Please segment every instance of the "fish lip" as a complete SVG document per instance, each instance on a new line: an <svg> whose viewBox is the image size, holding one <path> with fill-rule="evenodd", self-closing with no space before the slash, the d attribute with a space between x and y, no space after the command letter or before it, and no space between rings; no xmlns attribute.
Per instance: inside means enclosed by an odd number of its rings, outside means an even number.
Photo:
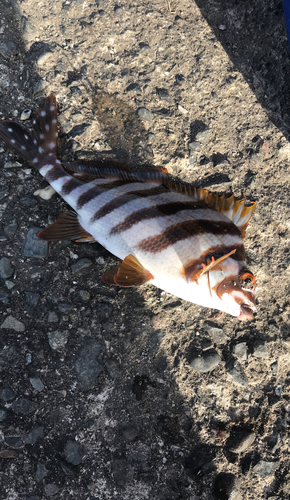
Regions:
<svg viewBox="0 0 290 500"><path fill-rule="evenodd" d="M245 303L242 303L240 306L240 315L236 318L243 321L252 320L253 318L253 316L256 309L255 307Z"/></svg>

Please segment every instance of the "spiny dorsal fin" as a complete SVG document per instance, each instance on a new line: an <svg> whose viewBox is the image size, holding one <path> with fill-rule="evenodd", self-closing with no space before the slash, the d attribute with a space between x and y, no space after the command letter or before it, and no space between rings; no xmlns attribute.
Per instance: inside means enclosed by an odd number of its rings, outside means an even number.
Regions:
<svg viewBox="0 0 290 500"><path fill-rule="evenodd" d="M142 265L133 255L129 254L123 261L121 264L106 272L101 278L105 283L110 284L115 284L124 287L138 286L143 284L150 280L154 279L153 275L142 266Z"/></svg>
<svg viewBox="0 0 290 500"><path fill-rule="evenodd" d="M50 241L75 240L79 242L93 242L95 241L94 237L85 230L81 225L78 220L78 215L73 211L70 210L65 212L51 225L38 233L38 237L43 240Z"/></svg>

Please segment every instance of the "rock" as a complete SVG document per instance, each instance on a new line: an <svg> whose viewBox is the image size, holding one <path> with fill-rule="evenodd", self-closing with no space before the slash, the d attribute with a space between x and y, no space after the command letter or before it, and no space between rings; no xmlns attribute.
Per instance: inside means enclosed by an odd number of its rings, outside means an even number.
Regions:
<svg viewBox="0 0 290 500"><path fill-rule="evenodd" d="M43 463L39 462L37 465L37 467L35 475L35 479L38 483L39 482L48 474L48 471Z"/></svg>
<svg viewBox="0 0 290 500"><path fill-rule="evenodd" d="M74 465L78 465L81 463L82 459L81 446L77 443L73 441L68 441L65 447L65 457L68 462Z"/></svg>
<svg viewBox="0 0 290 500"><path fill-rule="evenodd" d="M84 290L80 290L80 292L79 292L81 300L84 300L82 301L86 302L90 300L90 293L88 291Z"/></svg>
<svg viewBox="0 0 290 500"><path fill-rule="evenodd" d="M35 206L37 204L37 200L31 197L27 196L20 198L20 203L25 206L30 207Z"/></svg>
<svg viewBox="0 0 290 500"><path fill-rule="evenodd" d="M264 359L269 359L269 355L266 344L265 342L261 342L259 341L255 343L253 349L253 356Z"/></svg>
<svg viewBox="0 0 290 500"><path fill-rule="evenodd" d="M20 398L16 400L12 403L11 408L14 413L23 415L27 415L33 412L37 409L37 404L24 397L20 397Z"/></svg>
<svg viewBox="0 0 290 500"><path fill-rule="evenodd" d="M44 385L40 379L38 378L30 378L30 382L33 388L39 392L40 392L44 389Z"/></svg>
<svg viewBox="0 0 290 500"><path fill-rule="evenodd" d="M155 134L151 133L149 133L147 137L148 141L152 142L156 142L156 138Z"/></svg>
<svg viewBox="0 0 290 500"><path fill-rule="evenodd" d="M217 352L213 349L209 349L204 351L199 355L193 358L189 363L195 370L201 373L205 373L208 372L217 366L221 360L221 359Z"/></svg>
<svg viewBox="0 0 290 500"><path fill-rule="evenodd" d="M40 296L38 293L28 291L24 291L24 304L25 308L29 315L32 315L37 304Z"/></svg>
<svg viewBox="0 0 290 500"><path fill-rule="evenodd" d="M48 323L55 323L59 321L58 315L54 311L50 311L48 315Z"/></svg>
<svg viewBox="0 0 290 500"><path fill-rule="evenodd" d="M66 331L51 331L47 333L50 347L54 350L61 350L66 344L68 340L69 335L69 331L65 330Z"/></svg>
<svg viewBox="0 0 290 500"><path fill-rule="evenodd" d="M43 91L48 86L48 82L44 79L40 79L34 86L33 91L35 96L39 93Z"/></svg>
<svg viewBox="0 0 290 500"><path fill-rule="evenodd" d="M49 483L44 486L44 489L45 493L48 497L56 495L59 491L59 489L57 485L53 483Z"/></svg>
<svg viewBox="0 0 290 500"><path fill-rule="evenodd" d="M21 322L17 320L17 319L10 315L11 316L6 317L6 318L2 324L1 327L2 328L10 329L16 331L21 332L25 331L25 325Z"/></svg>
<svg viewBox="0 0 290 500"><path fill-rule="evenodd" d="M153 116L151 112L145 108L143 107L142 107L138 109L138 115L141 120L150 121L150 123L153 119Z"/></svg>
<svg viewBox="0 0 290 500"><path fill-rule="evenodd" d="M29 119L31 115L31 109L26 109L22 111L20 118L21 121L24 121Z"/></svg>
<svg viewBox="0 0 290 500"><path fill-rule="evenodd" d="M87 258L82 258L84 259L81 259L71 266L72 273L75 275L80 274L85 271L89 269L93 266L93 262L91 259Z"/></svg>
<svg viewBox="0 0 290 500"><path fill-rule="evenodd" d="M209 137L210 131L209 129L204 129L206 130L197 133L195 139L200 143L205 145L207 142Z"/></svg>
<svg viewBox="0 0 290 500"><path fill-rule="evenodd" d="M14 391L8 387L6 387L2 389L0 393L0 399L1 399L6 403L13 401L16 397L16 395Z"/></svg>
<svg viewBox="0 0 290 500"><path fill-rule="evenodd" d="M184 114L188 114L188 110L183 107L179 104L178 105L178 112L179 110L182 114L186 115Z"/></svg>
<svg viewBox="0 0 290 500"><path fill-rule="evenodd" d="M189 142L189 147L190 151L194 151L199 152L201 151L201 147L199 142L195 141L190 143Z"/></svg>
<svg viewBox="0 0 290 500"><path fill-rule="evenodd" d="M14 271L10 263L10 260L6 257L2 257L0 260L0 278L5 279L9 278L13 273Z"/></svg>
<svg viewBox="0 0 290 500"><path fill-rule="evenodd" d="M88 344L81 348L77 355L74 363L78 378L79 383L82 389L89 389L103 369L102 365L96 360L103 350L103 345L96 340L91 340Z"/></svg>
<svg viewBox="0 0 290 500"><path fill-rule="evenodd" d="M239 483L237 478L233 474L221 472L217 476L214 483L214 495L216 500L241 500L242 498L239 491Z"/></svg>
<svg viewBox="0 0 290 500"><path fill-rule="evenodd" d="M142 91L140 85L137 83L133 83L129 85L126 89L127 92L132 92L132 91L137 93L138 94L142 94Z"/></svg>
<svg viewBox="0 0 290 500"><path fill-rule="evenodd" d="M29 230L26 234L25 240L22 249L22 255L27 257L42 258L46 257L48 252L48 242L40 239L36 236L41 229L42 228L34 227L29 229Z"/></svg>
<svg viewBox="0 0 290 500"><path fill-rule="evenodd" d="M15 236L16 232L17 232L18 226L16 219L13 219L8 225L4 227L4 232L7 237L11 239Z"/></svg>
<svg viewBox="0 0 290 500"><path fill-rule="evenodd" d="M15 458L17 457L17 453L13 450L1 450L0 453L0 457L3 458Z"/></svg>
<svg viewBox="0 0 290 500"><path fill-rule="evenodd" d="M278 362L276 361L273 363L272 363L270 367L271 367L271 370L273 374L277 374L278 372Z"/></svg>
<svg viewBox="0 0 290 500"><path fill-rule="evenodd" d="M16 285L14 283L9 280L7 280L5 281L5 285L9 291L10 290Z"/></svg>
<svg viewBox="0 0 290 500"><path fill-rule="evenodd" d="M0 189L0 201L5 198L5 197L9 195L10 191L10 188L7 186L2 186Z"/></svg>
<svg viewBox="0 0 290 500"><path fill-rule="evenodd" d="M157 88L156 91L160 100L164 100L168 102L168 103L172 103L173 101L170 95L169 94L168 90L164 88Z"/></svg>
<svg viewBox="0 0 290 500"><path fill-rule="evenodd" d="M115 6L114 9L115 14L121 14L123 10L124 9L120 6Z"/></svg>
<svg viewBox="0 0 290 500"><path fill-rule="evenodd" d="M9 294L5 291L0 291L0 302L1 302L6 305L10 304L11 299L10 298Z"/></svg>
<svg viewBox="0 0 290 500"><path fill-rule="evenodd" d="M274 475L276 470L279 468L280 464L279 462L270 462L262 460L261 460L253 467L253 471L258 474L263 478Z"/></svg>
<svg viewBox="0 0 290 500"><path fill-rule="evenodd" d="M7 418L8 414L5 408L1 408L0 406L0 422L4 421Z"/></svg>
<svg viewBox="0 0 290 500"><path fill-rule="evenodd" d="M62 301L58 303L57 306L60 312L67 314L72 308L72 304L68 302Z"/></svg>
<svg viewBox="0 0 290 500"><path fill-rule="evenodd" d="M24 439L25 444L34 445L37 441L38 440L43 438L44 436L44 432L43 427L37 427L33 429L28 433L27 433Z"/></svg>
<svg viewBox="0 0 290 500"><path fill-rule="evenodd" d="M235 355L239 358L240 361L247 361L248 356L247 355L247 346L246 342L242 342L237 344L236 344L233 351Z"/></svg>
<svg viewBox="0 0 290 500"><path fill-rule="evenodd" d="M23 441L21 437L22 436L6 436L5 434L4 439L4 441L6 445L12 448L22 448L24 445Z"/></svg>
<svg viewBox="0 0 290 500"><path fill-rule="evenodd" d="M227 342L229 339L229 338L224 332L221 328L213 327L207 324L203 324L203 329L207 331L209 334L214 344L219 345L227 343Z"/></svg>
<svg viewBox="0 0 290 500"><path fill-rule="evenodd" d="M246 375L242 367L238 361L234 360L230 360L230 362L226 365L226 369L228 373L236 384L243 387L247 387L248 385L248 380Z"/></svg>
<svg viewBox="0 0 290 500"><path fill-rule="evenodd" d="M245 429L238 429L232 431L226 445L229 451L236 454L242 453L249 449L253 443L257 435L253 432Z"/></svg>
<svg viewBox="0 0 290 500"><path fill-rule="evenodd" d="M46 52L39 56L36 62L37 62L38 66L42 66L45 65L48 60L54 55L53 52L49 51Z"/></svg>
<svg viewBox="0 0 290 500"><path fill-rule="evenodd" d="M2 40L0 43L0 53L4 58L8 57L14 53L17 49L17 47L15 43L11 40L7 40L7 41Z"/></svg>

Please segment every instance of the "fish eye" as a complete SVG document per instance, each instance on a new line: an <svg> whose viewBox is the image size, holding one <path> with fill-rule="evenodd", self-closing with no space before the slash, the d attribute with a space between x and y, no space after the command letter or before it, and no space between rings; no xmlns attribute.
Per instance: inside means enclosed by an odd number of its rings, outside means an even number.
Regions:
<svg viewBox="0 0 290 500"><path fill-rule="evenodd" d="M244 271L240 276L239 278L241 286L244 288L249 289L255 289L256 285L256 283L254 275L249 271Z"/></svg>

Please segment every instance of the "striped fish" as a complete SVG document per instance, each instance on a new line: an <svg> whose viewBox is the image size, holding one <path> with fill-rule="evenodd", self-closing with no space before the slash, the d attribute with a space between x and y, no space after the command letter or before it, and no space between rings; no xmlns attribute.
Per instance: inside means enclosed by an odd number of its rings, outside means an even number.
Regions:
<svg viewBox="0 0 290 500"><path fill-rule="evenodd" d="M66 201L72 209L62 214L56 222L39 233L39 237L45 240L55 240L74 239L78 241L96 241L122 260L120 264L105 273L101 278L105 283L123 286L136 286L148 282L181 298L200 305L224 311L242 320L252 319L255 309L255 278L246 266L243 238L247 224L255 208L255 202L246 207L244 198L240 200L216 194L178 182L168 175L166 169L147 167L139 173L114 161L78 161L62 164L57 157L57 112L55 95L51 95L42 101L30 131L13 121L0 121L0 138L15 152L31 163Z"/></svg>

